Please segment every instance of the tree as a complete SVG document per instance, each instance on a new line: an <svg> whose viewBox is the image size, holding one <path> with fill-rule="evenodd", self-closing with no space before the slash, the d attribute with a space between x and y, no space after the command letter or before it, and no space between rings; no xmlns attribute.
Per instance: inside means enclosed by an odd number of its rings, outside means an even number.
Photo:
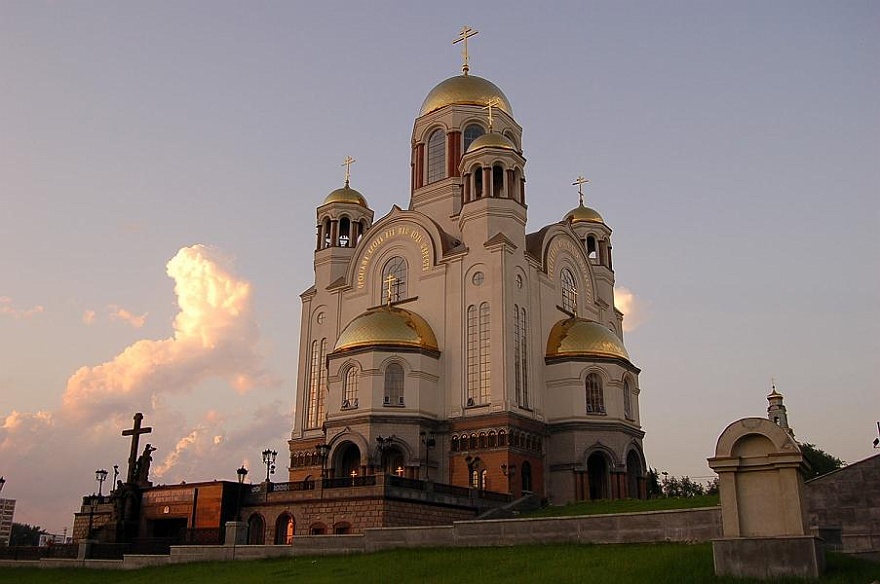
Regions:
<svg viewBox="0 0 880 584"><path fill-rule="evenodd" d="M806 460L812 468L804 475L806 479L818 477L838 469L844 466L845 462L838 458L825 452L814 444L806 442L800 444L801 452Z"/></svg>
<svg viewBox="0 0 880 584"><path fill-rule="evenodd" d="M32 526L28 524L12 523L9 546L35 546L39 545L39 539L40 535L47 532L39 526Z"/></svg>
<svg viewBox="0 0 880 584"><path fill-rule="evenodd" d="M659 479L659 474L657 470L653 468L649 468L646 479L647 493L648 498L656 498L662 496L662 490Z"/></svg>

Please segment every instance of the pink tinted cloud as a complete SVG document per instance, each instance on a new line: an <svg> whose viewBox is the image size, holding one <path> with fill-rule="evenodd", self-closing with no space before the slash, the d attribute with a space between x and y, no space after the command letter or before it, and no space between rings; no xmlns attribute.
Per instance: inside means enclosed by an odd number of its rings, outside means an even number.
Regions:
<svg viewBox="0 0 880 584"><path fill-rule="evenodd" d="M26 318L30 318L45 311L43 305L37 305L30 308L16 308L13 304L13 300L9 297L4 296L0 298L0 315L6 315L17 319Z"/></svg>
<svg viewBox="0 0 880 584"><path fill-rule="evenodd" d="M82 318L82 322L86 325L91 325L95 322L96 316L96 311L89 309L84 311Z"/></svg>
<svg viewBox="0 0 880 584"><path fill-rule="evenodd" d="M110 305L108 308L110 320L126 322L135 328L142 328L146 322L147 312L139 316L135 315L129 311L116 305Z"/></svg>
<svg viewBox="0 0 880 584"><path fill-rule="evenodd" d="M624 314L623 325L624 332L628 332L634 330L644 322L647 317L647 306L645 302L631 291L624 287L616 287L614 291L615 297L614 301L615 307Z"/></svg>

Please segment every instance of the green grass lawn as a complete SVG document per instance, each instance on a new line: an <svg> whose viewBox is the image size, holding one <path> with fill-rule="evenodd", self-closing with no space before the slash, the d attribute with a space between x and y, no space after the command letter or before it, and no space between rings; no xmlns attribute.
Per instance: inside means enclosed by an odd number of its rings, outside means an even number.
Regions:
<svg viewBox="0 0 880 584"><path fill-rule="evenodd" d="M48 570L8 568L0 569L0 582L30 583L163 584L182 582L190 583L233 584L256 582L290 582L314 584L352 582L356 584L411 582L463 584L467 582L492 583L624 583L679 584L691 582L712 582L745 583L749 580L718 579L714 577L711 544L677 544L629 545L558 545L493 548L453 548L426 550L398 550L365 555L279 559L239 562L187 564L133 571L104 571L85 569ZM880 565L835 554L829 557L829 569L820 582L869 583L880 577Z"/></svg>
<svg viewBox="0 0 880 584"><path fill-rule="evenodd" d="M524 513L521 517L551 517L638 512L704 507L712 507L719 504L719 495L705 495L696 497L684 498L661 498L645 500L631 499L591 501L582 502L566 505L546 507L529 513Z"/></svg>

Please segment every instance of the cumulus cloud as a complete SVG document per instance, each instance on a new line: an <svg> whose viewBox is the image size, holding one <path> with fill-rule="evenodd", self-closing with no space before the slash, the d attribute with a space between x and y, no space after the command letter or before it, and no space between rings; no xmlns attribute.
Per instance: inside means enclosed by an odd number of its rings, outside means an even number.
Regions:
<svg viewBox="0 0 880 584"><path fill-rule="evenodd" d="M623 325L624 332L628 332L634 330L643 323L647 315L646 304L631 291L624 287L616 287L614 291L615 298L614 303L616 308L624 314Z"/></svg>
<svg viewBox="0 0 880 584"><path fill-rule="evenodd" d="M18 308L13 305L13 300L9 297L4 296L0 298L0 315L6 315L17 319L26 318L30 318L45 311L43 305L37 305L30 308Z"/></svg>
<svg viewBox="0 0 880 584"><path fill-rule="evenodd" d="M127 310L116 305L108 305L109 316L111 320L115 321L117 320L125 322L129 324L135 328L139 328L143 327L146 321L147 313L137 316Z"/></svg>
<svg viewBox="0 0 880 584"><path fill-rule="evenodd" d="M259 332L251 310L251 285L231 272L230 261L215 249L200 244L180 249L166 265L167 274L174 280L179 310L173 322L174 336L159 340L140 340L125 349L111 360L99 365L82 367L69 378L63 400L65 411L79 417L96 419L125 410L132 403L154 403L158 395L187 392L201 382L213 378L224 379L239 392L256 387L270 385L272 381L263 368L258 346Z"/></svg>
<svg viewBox="0 0 880 584"><path fill-rule="evenodd" d="M89 309L84 311L82 318L82 322L86 325L91 325L95 322L96 316L96 311Z"/></svg>

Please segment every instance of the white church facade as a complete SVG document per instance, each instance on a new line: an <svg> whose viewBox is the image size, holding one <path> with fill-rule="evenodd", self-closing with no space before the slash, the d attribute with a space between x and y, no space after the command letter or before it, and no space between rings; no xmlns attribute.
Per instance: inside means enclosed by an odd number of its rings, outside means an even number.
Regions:
<svg viewBox="0 0 880 584"><path fill-rule="evenodd" d="M345 186L330 193L316 210L315 284L301 294L302 314L294 426L290 438L289 480L352 477L383 473L521 496L531 492L554 503L601 498L645 497L645 470L639 410L639 373L623 344L623 315L615 307L611 230L599 213L581 203L555 223L529 233L523 134L505 94L490 81L469 74L466 64L462 74L445 80L429 92L414 123L411 147L411 190L408 204L377 218L366 197L352 188L347 171Z"/></svg>

